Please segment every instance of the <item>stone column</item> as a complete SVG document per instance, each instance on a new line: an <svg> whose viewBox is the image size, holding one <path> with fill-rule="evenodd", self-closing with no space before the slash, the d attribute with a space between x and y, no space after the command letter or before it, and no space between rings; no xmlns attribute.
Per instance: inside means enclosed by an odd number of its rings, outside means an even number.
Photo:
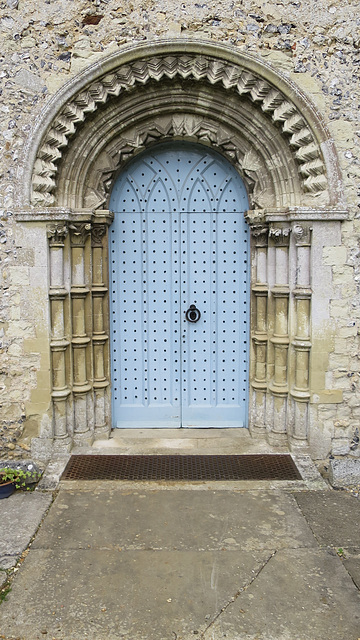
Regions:
<svg viewBox="0 0 360 640"><path fill-rule="evenodd" d="M291 435L291 445L295 448L307 446L308 431L310 391L309 386L309 366L311 345L310 336L311 281L310 264L311 238L311 226L295 224L292 229L296 245L296 279L295 288L293 292L295 303L296 331L292 344L295 355L295 379L291 394L294 403L293 420L293 431Z"/></svg>
<svg viewBox="0 0 360 640"><path fill-rule="evenodd" d="M265 417L266 413L267 378L268 327L268 293L267 262L268 236L269 230L267 225L259 224L251 227L253 243L253 252L255 267L252 289L252 308L254 330L252 335L254 366L253 364L251 385L253 390L252 396L250 429L252 437L263 436L266 431Z"/></svg>
<svg viewBox="0 0 360 640"><path fill-rule="evenodd" d="M268 434L269 443L276 445L285 445L287 441L287 426L288 380L289 318L289 250L290 228L279 224L278 226L270 229L269 235L273 240L275 248L275 284L271 291L273 302L274 316L273 320L274 328L271 340L274 350L274 375L269 387L273 397L273 418L271 428Z"/></svg>
<svg viewBox="0 0 360 640"><path fill-rule="evenodd" d="M108 289L106 285L107 278L104 252L104 247L103 245L107 238L107 224L94 224L92 230L92 313L93 323L92 334L93 356L93 384L95 403L95 414L94 435L96 439L109 434L111 426L106 406L107 402L107 389L109 385L109 381L107 373L108 343L108 336L106 331L107 305L107 295Z"/></svg>
<svg viewBox="0 0 360 640"><path fill-rule="evenodd" d="M50 280L50 288L49 292L51 325L51 340L50 344L51 354L52 386L53 416L53 426L54 446L55 450L70 450L71 440L68 427L68 401L71 391L69 387L69 341L66 337L65 305L69 295L64 282L64 251L65 239L68 233L67 224L59 222L48 226L47 233L49 244Z"/></svg>
<svg viewBox="0 0 360 640"><path fill-rule="evenodd" d="M92 444L93 438L93 423L94 419L93 400L89 376L91 364L90 339L88 332L89 321L88 316L92 311L88 308L89 300L89 290L85 278L85 244L91 230L91 224L87 222L74 222L69 225L71 244L71 304L72 338L73 387L74 409L74 442L79 444L84 443Z"/></svg>

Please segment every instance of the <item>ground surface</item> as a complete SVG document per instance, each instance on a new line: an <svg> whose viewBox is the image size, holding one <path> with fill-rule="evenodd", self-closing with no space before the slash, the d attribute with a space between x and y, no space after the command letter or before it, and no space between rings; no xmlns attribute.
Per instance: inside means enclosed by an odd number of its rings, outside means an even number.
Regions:
<svg viewBox="0 0 360 640"><path fill-rule="evenodd" d="M34 640L45 637L60 640L191 640L196 637L202 640L326 640L358 640L360 636L360 598L355 582L359 580L359 541L360 501L347 493L330 491L238 490L233 486L227 489L197 485L190 489L179 484L171 487L97 483L93 490L84 490L84 485L73 483L58 493L14 581L8 599L0 607L0 638Z"/></svg>

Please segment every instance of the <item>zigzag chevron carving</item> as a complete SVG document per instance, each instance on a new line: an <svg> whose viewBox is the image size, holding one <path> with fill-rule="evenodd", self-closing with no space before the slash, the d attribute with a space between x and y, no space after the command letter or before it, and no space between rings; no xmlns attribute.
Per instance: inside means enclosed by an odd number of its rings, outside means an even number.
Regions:
<svg viewBox="0 0 360 640"><path fill-rule="evenodd" d="M49 206L54 203L53 192L56 186L57 163L62 155L62 151L69 143L69 138L74 135L78 124L86 119L86 115L100 108L113 96L117 96L137 85L144 85L152 79L158 81L164 78L171 79L186 79L190 78L212 84L221 84L225 90L231 89L241 96L245 95L276 123L287 137L298 164L305 191L317 194L327 189L327 181L319 147L304 119L295 106L277 89L261 78L237 66L207 56L191 55L150 58L122 66L115 72L104 76L79 93L65 105L48 130L39 149L33 171L33 183L32 204Z"/></svg>

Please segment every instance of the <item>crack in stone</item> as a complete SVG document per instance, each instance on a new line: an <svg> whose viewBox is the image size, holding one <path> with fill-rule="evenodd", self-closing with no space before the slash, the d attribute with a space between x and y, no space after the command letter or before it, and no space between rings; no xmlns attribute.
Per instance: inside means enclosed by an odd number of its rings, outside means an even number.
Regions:
<svg viewBox="0 0 360 640"><path fill-rule="evenodd" d="M236 601L239 596L249 588L258 577L271 560L276 554L278 550L274 550L271 554L265 561L248 583L241 587L220 610L211 621L199 637L199 640L205 640L205 635L208 631L225 611L226 611L228 607Z"/></svg>

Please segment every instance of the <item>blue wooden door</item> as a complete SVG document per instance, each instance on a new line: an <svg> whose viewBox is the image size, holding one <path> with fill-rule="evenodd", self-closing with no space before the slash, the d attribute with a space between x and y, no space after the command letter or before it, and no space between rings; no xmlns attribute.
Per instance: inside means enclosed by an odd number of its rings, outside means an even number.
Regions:
<svg viewBox="0 0 360 640"><path fill-rule="evenodd" d="M135 159L115 183L109 207L116 214L110 230L110 272L112 352L112 403L113 427L246 427L248 383L248 332L249 313L248 230L243 213L248 207L246 191L240 177L228 161L207 148L179 142L158 146Z"/></svg>

